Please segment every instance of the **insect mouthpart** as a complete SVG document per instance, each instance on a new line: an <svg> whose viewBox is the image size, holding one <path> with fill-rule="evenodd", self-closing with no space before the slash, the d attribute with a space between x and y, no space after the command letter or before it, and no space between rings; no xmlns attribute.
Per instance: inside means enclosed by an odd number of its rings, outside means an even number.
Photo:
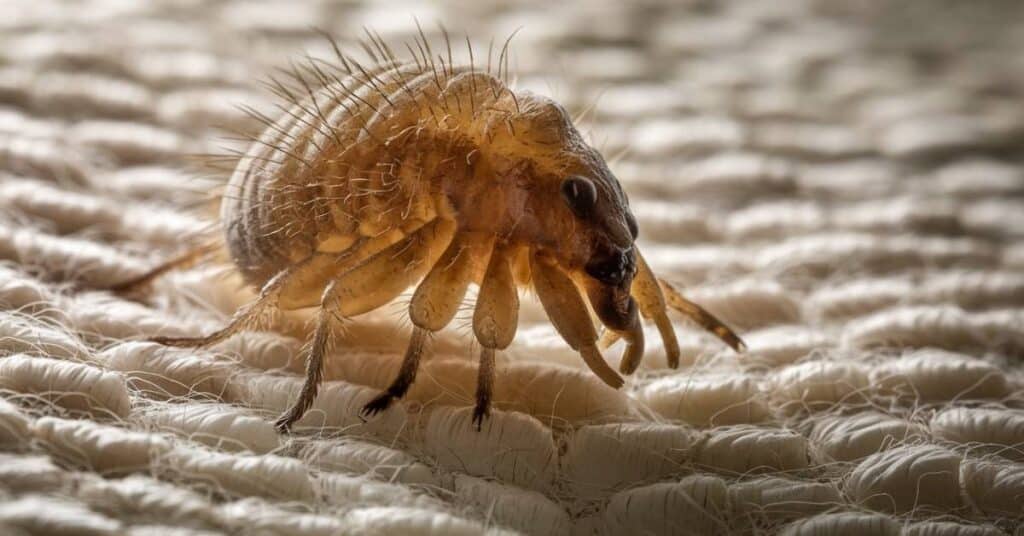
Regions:
<svg viewBox="0 0 1024 536"><path fill-rule="evenodd" d="M584 269L587 274L605 284L617 287L628 287L636 271L636 257L633 248L623 250L616 250L610 254L598 256L587 264Z"/></svg>

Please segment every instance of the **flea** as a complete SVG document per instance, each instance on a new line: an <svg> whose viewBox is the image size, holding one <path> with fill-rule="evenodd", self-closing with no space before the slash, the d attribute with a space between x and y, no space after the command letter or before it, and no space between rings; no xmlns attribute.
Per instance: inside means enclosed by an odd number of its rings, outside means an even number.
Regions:
<svg viewBox="0 0 1024 536"><path fill-rule="evenodd" d="M639 366L645 348L641 319L654 323L663 339L669 367L678 367L680 349L666 310L678 310L740 351L744 345L731 329L654 274L635 245L639 230L625 193L601 154L584 141L564 108L549 98L508 86L507 41L494 66L473 64L458 65L452 60L450 41L446 53L436 54L421 34L401 60L379 37L371 34L364 46L373 62L360 63L335 46L336 61L312 60L294 69L291 83L276 82L273 86L284 101L278 118L253 113L267 126L238 162L221 200L221 221L228 253L248 283L262 290L254 302L240 309L223 329L200 337L154 339L171 346L207 346L251 327L268 311L318 308L314 332L306 354L306 378L298 398L276 423L283 432L304 415L316 396L331 335L347 319L379 308L415 286L408 310L413 329L400 369L390 386L363 408L365 416L381 412L410 389L431 335L452 322L471 284L479 287L471 327L480 349L474 420L478 428L489 413L495 372L495 352L509 347L516 335L520 290L533 288L555 329L601 380L615 389ZM606 363L600 351L620 338L626 343L618 373ZM606 332L599 337L595 316Z"/></svg>

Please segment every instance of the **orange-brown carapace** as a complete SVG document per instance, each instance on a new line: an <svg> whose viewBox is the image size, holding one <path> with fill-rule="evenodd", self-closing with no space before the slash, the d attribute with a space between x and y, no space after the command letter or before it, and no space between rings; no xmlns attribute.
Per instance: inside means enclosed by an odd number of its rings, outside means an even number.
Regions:
<svg viewBox="0 0 1024 536"><path fill-rule="evenodd" d="M286 101L277 120L260 115L267 127L238 163L222 198L221 215L228 252L249 283L263 289L255 302L239 311L226 328L204 337L158 340L173 346L196 346L214 343L247 327L266 310L319 307L317 325L307 354L307 378L298 400L277 422L285 430L305 413L316 395L327 344L339 320L380 308L410 287L416 287L408 309L414 329L399 374L388 389L364 408L368 414L383 410L395 398L403 397L413 381L429 335L451 323L471 283L480 286L471 323L481 349L475 415L478 426L489 410L494 371L494 354L512 343L517 327L520 288L533 287L556 330L604 382L617 389L624 381L602 358L593 314L607 330L605 345L621 337L627 344L619 371L628 375L638 367L644 347L641 317L654 322L663 338L670 367L678 366L679 348L665 307L680 310L739 350L743 344L726 326L655 277L634 244L639 230L625 194L600 154L583 140L563 107L546 97L508 88L499 69L458 66L431 52L425 39L414 42L408 61L400 61L380 39L371 37L367 47L376 64L367 67L338 52L337 62L312 61L295 72L294 83L273 86Z"/></svg>

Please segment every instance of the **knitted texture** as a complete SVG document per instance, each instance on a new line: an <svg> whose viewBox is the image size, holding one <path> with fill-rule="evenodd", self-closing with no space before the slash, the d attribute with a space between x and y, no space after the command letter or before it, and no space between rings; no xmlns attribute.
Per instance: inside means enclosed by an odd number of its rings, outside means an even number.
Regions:
<svg viewBox="0 0 1024 536"><path fill-rule="evenodd" d="M0 5L0 534L789 534L1020 535L1024 512L1024 61L1024 8L1011 1L596 1L526 2L450 0L432 6L385 2L31 0ZM207 334L255 296L228 265L213 262L167 274L134 295L102 290L184 251L190 239L218 226L205 201L226 179L226 171L199 166L194 155L245 150L233 132L255 134L261 126L245 109L275 117L283 113L262 83L306 54L329 60L334 53L321 28L358 56L363 26L376 30L398 51L417 34L417 18L432 43L444 47L437 21L482 56L521 26L510 47L516 86L549 95L583 117L578 123L620 179L639 223L641 245L652 268L739 332L750 348L739 355L682 317L673 317L682 347L682 367L669 370L656 329L648 329L645 361L620 392L604 386L561 340L535 300L525 296L516 342L498 357L493 413L478 433L471 420L476 367L466 313L437 337L406 399L365 422L357 412L395 376L409 332L404 300L349 322L325 364L325 383L309 413L285 436L272 426L301 388L308 316L278 315L267 327L201 350L164 348L146 338ZM605 352L616 368L622 344Z"/></svg>

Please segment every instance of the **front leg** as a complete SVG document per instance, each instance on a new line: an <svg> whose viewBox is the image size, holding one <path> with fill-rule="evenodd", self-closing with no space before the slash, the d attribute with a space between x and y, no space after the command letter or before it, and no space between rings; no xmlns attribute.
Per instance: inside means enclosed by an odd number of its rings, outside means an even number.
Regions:
<svg viewBox="0 0 1024 536"><path fill-rule="evenodd" d="M677 368L679 364L680 350L674 329L666 311L666 303L661 287L649 266L638 250L637 253L637 274L634 279L631 291L637 302L642 316L654 322L664 343L667 362L670 368ZM640 361L630 364L631 370L635 370ZM627 368L627 363L623 361L623 368Z"/></svg>
<svg viewBox="0 0 1024 536"><path fill-rule="evenodd" d="M638 250L637 255L637 272L631 288L631 294L637 302L643 317L654 322L663 340L668 365L672 368L678 368L680 353L678 341L672 324L667 314L667 308L670 307L682 313L721 339L738 352L744 351L746 347L742 340L727 326L720 320L697 304L685 298L673 287L665 281L656 277ZM618 332L607 330L601 340L601 348L608 348L622 336ZM639 358L635 362L624 358L621 368L624 373L631 373L639 364Z"/></svg>
<svg viewBox="0 0 1024 536"><path fill-rule="evenodd" d="M592 319L584 301L571 278L550 259L533 254L530 263L534 287L546 312L553 325L570 347L578 351L590 369L607 384L613 388L618 389L624 384L622 377L612 369L602 357L596 345L597 335Z"/></svg>
<svg viewBox="0 0 1024 536"><path fill-rule="evenodd" d="M670 284L663 279L658 279L666 295L668 306L684 314L706 330L711 332L737 352L742 352L746 351L746 345L736 333L723 322L699 305L685 298Z"/></svg>
<svg viewBox="0 0 1024 536"><path fill-rule="evenodd" d="M476 396L473 420L479 430L485 417L489 416L494 380L494 358L495 350L508 348L514 338L517 328L519 305L518 293L510 266L510 260L507 250L496 248L491 255L485 275L481 283L473 318L473 328L475 336L481 347Z"/></svg>

